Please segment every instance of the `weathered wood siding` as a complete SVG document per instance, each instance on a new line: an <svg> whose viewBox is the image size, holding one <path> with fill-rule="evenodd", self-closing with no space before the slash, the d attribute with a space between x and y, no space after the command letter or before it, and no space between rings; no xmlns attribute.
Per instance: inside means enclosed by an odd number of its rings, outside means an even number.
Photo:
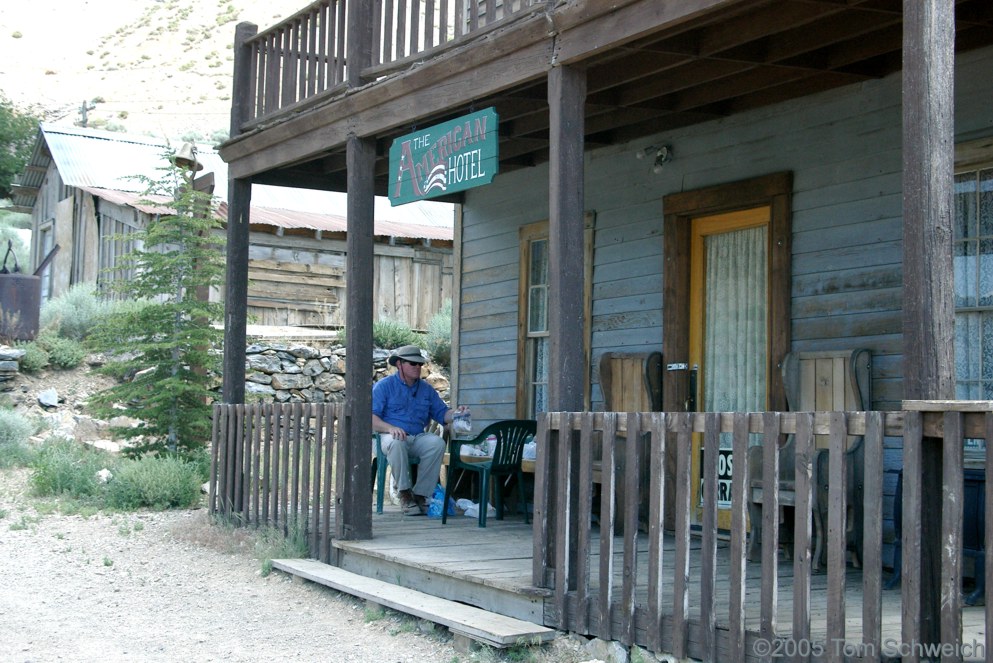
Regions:
<svg viewBox="0 0 993 663"><path fill-rule="evenodd" d="M902 251L900 75L894 76L634 141L623 148L606 148L586 154L586 209L595 213L591 347L592 408L603 407L595 370L602 352L664 350L662 294L662 196L781 171L793 172L792 305L792 351L865 347L872 351L872 410L898 410L902 395ZM544 165L497 175L492 185L467 192L463 225L459 403L470 405L481 422L515 416L515 361L517 349L518 226L548 219L548 168ZM993 51L987 48L957 58L956 140L977 138L993 131L988 102L992 88L988 77ZM887 516L885 536L890 541L897 469L902 465L902 441L888 437L885 444L884 512ZM674 158L656 175L650 161L635 159L638 149L663 143L672 144Z"/></svg>
<svg viewBox="0 0 993 663"><path fill-rule="evenodd" d="M250 236L248 305L249 315L260 324L273 325L344 326L346 296L345 264L347 247L343 240L251 232ZM453 258L450 248L423 246L397 246L375 244L375 283L357 285L357 287L372 287L374 295L374 309L379 319L388 318L405 322L415 329L425 329L430 319L452 295Z"/></svg>
<svg viewBox="0 0 993 663"><path fill-rule="evenodd" d="M306 234L250 233L248 313L253 323L265 325L314 326L344 326L346 242L342 239L320 238L310 231ZM58 243L61 250L51 268L45 298L58 296L72 285L85 282L103 283L130 277L119 269L120 259L138 246L134 235L146 224L148 215L132 207L100 199L83 190L64 186L55 166L51 167L33 211L33 265L41 262L48 250L41 237L48 232L50 243ZM452 296L453 257L449 242L423 246L419 242L402 245L375 244L375 283L357 286L373 288L376 315L379 319L388 318L404 322L416 329L426 329L430 320ZM223 290L212 291L210 299L223 301ZM59 208L66 215L65 220L58 216Z"/></svg>

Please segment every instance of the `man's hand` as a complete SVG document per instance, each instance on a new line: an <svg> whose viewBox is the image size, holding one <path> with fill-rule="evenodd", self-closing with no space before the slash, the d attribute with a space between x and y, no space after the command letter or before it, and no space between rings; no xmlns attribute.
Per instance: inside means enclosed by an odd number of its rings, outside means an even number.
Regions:
<svg viewBox="0 0 993 663"><path fill-rule="evenodd" d="M392 427L386 432L397 440L406 440L407 435L406 431L401 428L397 427Z"/></svg>

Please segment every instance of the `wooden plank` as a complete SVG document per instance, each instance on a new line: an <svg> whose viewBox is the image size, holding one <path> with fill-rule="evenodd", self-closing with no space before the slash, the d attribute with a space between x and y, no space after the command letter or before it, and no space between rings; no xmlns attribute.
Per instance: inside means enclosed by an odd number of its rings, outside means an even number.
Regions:
<svg viewBox="0 0 993 663"><path fill-rule="evenodd" d="M578 632L586 632L589 628L589 613L591 605L590 580L591 530L591 517L578 518L579 528L577 540L577 553L579 561L576 571L576 616L575 627ZM581 429L580 446L579 497L577 506L578 514L591 514L593 502L593 414L588 412L583 414Z"/></svg>
<svg viewBox="0 0 993 663"><path fill-rule="evenodd" d="M620 609L621 625L617 639L628 646L635 643L635 624L634 619L636 606L635 597L638 564L637 545L639 529L639 505L640 501L639 481L642 465L646 460L641 458L640 450L642 445L640 425L640 420L635 412L627 412L627 435L623 448L625 463L623 480L624 484L623 517L623 575L622 596Z"/></svg>
<svg viewBox="0 0 993 663"><path fill-rule="evenodd" d="M675 491L676 499L674 504L675 518L676 545L673 590L673 653L679 658L686 658L686 630L689 608L690 531L691 493L692 469L691 456L692 440L689 427L690 417L684 413L674 414L674 421L676 428L676 452Z"/></svg>
<svg viewBox="0 0 993 663"><path fill-rule="evenodd" d="M993 417L993 410L985 413L984 430L984 437L986 441L986 448L985 461L987 490L985 490L985 569L993 571L993 490L989 490L990 480L990 470L993 466ZM993 651L993 628L988 628L993 622L993 596L987 583L987 589L984 597L985 603L985 643L987 652Z"/></svg>
<svg viewBox="0 0 993 663"><path fill-rule="evenodd" d="M599 572L599 601L598 605L599 621L598 635L604 639L612 639L611 623L613 584L614 580L613 565L614 540L612 536L602 534L615 532L616 508L616 493L615 489L616 471L617 437L616 433L617 415L611 412L603 414L603 426L601 472L600 538L599 553L600 557Z"/></svg>
<svg viewBox="0 0 993 663"><path fill-rule="evenodd" d="M826 543L828 555L827 567L828 581L827 607L828 611L827 624L828 639L832 642L842 642L845 637L845 583L847 544L846 521L847 514L846 495L847 474L846 469L846 429L844 412L831 412L832 428L829 444L829 473L828 516ZM844 661L844 653L837 651L829 652L828 661L841 663Z"/></svg>
<svg viewBox="0 0 993 663"><path fill-rule="evenodd" d="M902 642L921 642L921 597L920 593L921 573L921 503L923 492L921 482L922 446L922 418L919 412L907 412L904 421L904 467L902 505L902 544L901 593L902 597L901 630ZM916 663L921 659L915 651L905 658L911 663Z"/></svg>
<svg viewBox="0 0 993 663"><path fill-rule="evenodd" d="M793 607L793 628L792 639L796 642L804 642L810 640L811 582L812 558L811 550L813 509L813 474L814 450L812 430L813 426L813 413L806 412L797 414L797 432L795 436L795 464L794 468L795 486L794 558L793 571L794 580L792 597ZM809 650L798 650L797 663L801 663L809 660ZM820 554L818 549L814 554Z"/></svg>
<svg viewBox="0 0 993 663"><path fill-rule="evenodd" d="M702 645L705 651L710 653L715 651L716 637L715 592L717 557L717 485L720 436L719 413L706 413L707 431L704 436L703 489L702 537L701 550L700 593L700 619L702 635Z"/></svg>
<svg viewBox="0 0 993 663"><path fill-rule="evenodd" d="M555 638L555 631L546 627L410 589L352 573L311 560L291 559L273 560L273 567L335 589L420 618L444 625L454 632L498 648L510 647L523 643L548 642Z"/></svg>
<svg viewBox="0 0 993 663"><path fill-rule="evenodd" d="M762 560L760 606L761 615L759 632L761 637L771 642L776 638L776 632L778 597L778 571L776 560L778 555L779 469L779 450L780 444L779 413L767 412L762 415L764 428L762 473L763 477L762 539L761 546Z"/></svg>
<svg viewBox="0 0 993 663"><path fill-rule="evenodd" d="M663 413L654 413L650 428L651 438L649 463L650 467L649 475L654 479L650 482L649 517L648 597L648 611L649 617L647 642L656 651L661 650L664 579L662 568L664 561L664 529L665 507L664 499L666 478L665 473L665 458L667 438Z"/></svg>
<svg viewBox="0 0 993 663"><path fill-rule="evenodd" d="M882 592L881 571L882 567L883 475L883 437L881 412L867 412L866 417L866 433L863 442L864 463L863 490L864 528L862 565L864 570L863 579L863 610L862 643L872 651L882 651Z"/></svg>
<svg viewBox="0 0 993 663"><path fill-rule="evenodd" d="M747 520L747 487L750 483L747 459L748 445L747 416L742 413L733 413L733 423L732 454L734 471L732 477L731 544L730 555L729 600L729 649L733 663L744 663L746 654L745 641L745 600L746 564L747 553L745 547Z"/></svg>
<svg viewBox="0 0 993 663"><path fill-rule="evenodd" d="M567 595L572 584L571 551L569 545L571 537L570 524L572 519L569 512L571 504L569 499L572 488L570 481L572 474L571 463L574 439L571 422L575 414L568 412L563 415L570 423L564 430L560 430L557 439L558 443L557 452L554 457L556 482L560 487L554 501L556 514L554 519L555 535L554 559L555 563L555 602L560 614L566 614ZM560 488L564 484L565 489Z"/></svg>
<svg viewBox="0 0 993 663"><path fill-rule="evenodd" d="M945 437L942 444L943 486L942 524L941 529L941 620L940 627L941 643L949 645L954 652L949 656L942 655L942 660L951 663L962 661L962 647L961 610L963 602L961 589L962 571L963 516L965 499L963 465L963 414L958 412L945 412L944 417Z"/></svg>

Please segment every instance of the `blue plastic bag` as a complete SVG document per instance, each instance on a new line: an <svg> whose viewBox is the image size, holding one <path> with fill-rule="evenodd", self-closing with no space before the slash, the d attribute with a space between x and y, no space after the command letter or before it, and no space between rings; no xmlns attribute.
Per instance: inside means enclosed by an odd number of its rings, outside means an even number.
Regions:
<svg viewBox="0 0 993 663"><path fill-rule="evenodd" d="M442 514L442 506L444 502L445 492L443 487L438 483L429 502L427 516L430 518L441 518Z"/></svg>

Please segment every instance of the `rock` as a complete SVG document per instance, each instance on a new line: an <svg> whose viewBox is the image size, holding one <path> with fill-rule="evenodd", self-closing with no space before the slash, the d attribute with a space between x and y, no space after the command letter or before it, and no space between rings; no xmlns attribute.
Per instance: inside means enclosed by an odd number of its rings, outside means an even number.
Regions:
<svg viewBox="0 0 993 663"><path fill-rule="evenodd" d="M271 384L272 380L272 376L268 374L256 371L251 373L246 376L246 382L253 382L259 384Z"/></svg>
<svg viewBox="0 0 993 663"><path fill-rule="evenodd" d="M295 373L277 373L272 376L272 387L277 390L281 390L302 389L314 386L314 379L301 373Z"/></svg>
<svg viewBox="0 0 993 663"><path fill-rule="evenodd" d="M256 382L247 382L245 386L246 388L246 395L251 395L260 396L266 399L274 398L276 393L272 387L265 384L261 384Z"/></svg>
<svg viewBox="0 0 993 663"><path fill-rule="evenodd" d="M43 406L53 408L59 406L59 399L57 391L53 388L45 390L38 394L38 402Z"/></svg>
<svg viewBox="0 0 993 663"><path fill-rule="evenodd" d="M314 386L319 389L325 392L337 392L345 389L345 380L343 376L335 373L323 373L314 378Z"/></svg>
<svg viewBox="0 0 993 663"><path fill-rule="evenodd" d="M586 647L587 652L598 660L604 663L629 663L629 657L627 649L620 642L614 641L607 641L597 638L590 641Z"/></svg>
<svg viewBox="0 0 993 663"><path fill-rule="evenodd" d="M287 374L301 374L303 371L302 367L294 361L287 361L285 360L281 362L280 372Z"/></svg>
<svg viewBox="0 0 993 663"><path fill-rule="evenodd" d="M310 377L313 377L326 371L327 369L320 359L310 359L305 364L302 369L303 374Z"/></svg>
<svg viewBox="0 0 993 663"><path fill-rule="evenodd" d="M320 351L312 347L304 345L296 345L289 348L289 353L297 357L305 359L315 359L320 357Z"/></svg>
<svg viewBox="0 0 993 663"><path fill-rule="evenodd" d="M78 440L89 442L110 438L110 426L107 422L83 415L77 415L75 418L75 424L74 437Z"/></svg>
<svg viewBox="0 0 993 663"><path fill-rule="evenodd" d="M273 373L278 372L281 368L281 361L276 355L260 354L253 354L246 357L246 367L250 370L266 373Z"/></svg>
<svg viewBox="0 0 993 663"><path fill-rule="evenodd" d="M0 361L4 362L8 361L17 362L26 354L25 350L17 348L12 348L8 346L0 347Z"/></svg>

